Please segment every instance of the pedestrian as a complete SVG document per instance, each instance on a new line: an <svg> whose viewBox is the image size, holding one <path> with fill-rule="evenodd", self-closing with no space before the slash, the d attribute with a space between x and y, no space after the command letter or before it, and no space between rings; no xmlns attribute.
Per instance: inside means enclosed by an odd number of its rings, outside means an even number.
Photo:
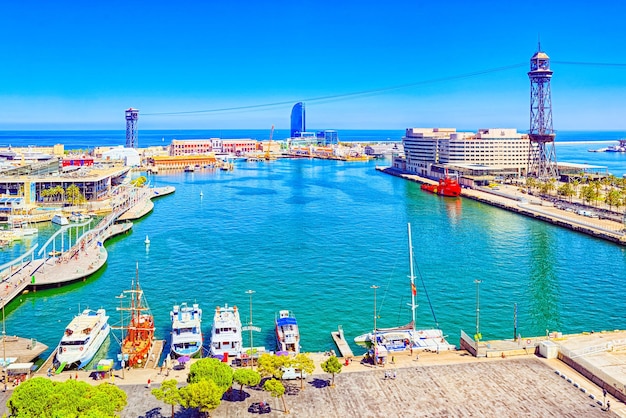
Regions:
<svg viewBox="0 0 626 418"><path fill-rule="evenodd" d="M393 373L393 379L397 378L396 377L396 370L394 370Z"/></svg>
<svg viewBox="0 0 626 418"><path fill-rule="evenodd" d="M151 381L152 380L148 379L147 384L147 388L149 389L151 385Z"/></svg>
<svg viewBox="0 0 626 418"><path fill-rule="evenodd" d="M607 400L607 404L606 409L607 412L610 411L610 400Z"/></svg>
<svg viewBox="0 0 626 418"><path fill-rule="evenodd" d="M392 356L391 360L391 364L395 364L395 356Z"/></svg>
<svg viewBox="0 0 626 418"><path fill-rule="evenodd" d="M78 380L78 375L76 372L75 376L75 380Z"/></svg>

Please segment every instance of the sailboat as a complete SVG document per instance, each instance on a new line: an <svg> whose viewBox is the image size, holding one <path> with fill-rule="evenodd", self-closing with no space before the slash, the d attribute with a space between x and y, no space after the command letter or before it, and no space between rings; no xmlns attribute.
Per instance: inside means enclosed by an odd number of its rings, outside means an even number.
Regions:
<svg viewBox="0 0 626 418"><path fill-rule="evenodd" d="M155 329L153 316L150 311L139 283L138 268L137 264L136 271L136 279L132 282L130 290L124 290L119 297L122 301L122 305L116 309L122 312L122 325L111 328L122 330L124 334L121 344L121 351L127 366L130 367L144 367L148 359L154 340L154 333ZM124 312L128 314L127 323L124 322ZM127 306L123 305L123 301L127 301Z"/></svg>
<svg viewBox="0 0 626 418"><path fill-rule="evenodd" d="M457 347L448 343L445 338L441 329L423 329L417 330L415 327L415 312L417 307L415 300L417 293L415 282L412 241L411 234L411 226L409 222L408 227L408 237L410 269L411 301L410 307L412 312L412 318L411 322L403 326L390 328L376 328L371 332L356 337L354 340L358 345L369 347L374 347L377 351L382 352L386 351L393 352L408 350L425 350L442 351L453 350Z"/></svg>

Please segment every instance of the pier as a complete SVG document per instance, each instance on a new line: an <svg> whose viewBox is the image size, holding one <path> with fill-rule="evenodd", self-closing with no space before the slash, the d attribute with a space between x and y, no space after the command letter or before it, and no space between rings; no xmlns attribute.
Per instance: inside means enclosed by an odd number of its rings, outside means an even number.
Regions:
<svg viewBox="0 0 626 418"><path fill-rule="evenodd" d="M345 338L342 326L340 324L337 331L331 331L331 335L341 355L345 359L350 359L354 357L354 355Z"/></svg>
<svg viewBox="0 0 626 418"><path fill-rule="evenodd" d="M624 223L608 219L595 219L572 212L567 212L557 208L551 202L543 201L539 198L523 194L518 191L519 186L499 185L498 190L482 187L474 189L462 189L461 196L483 203L572 230L626 246L626 236ZM433 180L407 173L388 167L375 167L378 171L418 183L426 183L431 184Z"/></svg>
<svg viewBox="0 0 626 418"><path fill-rule="evenodd" d="M42 258L35 258L36 246L15 260L0 267L0 308L4 307L20 294L26 291L52 287L57 287L77 281L84 280L100 269L106 262L108 255L103 243L108 239L117 235L127 233L132 227L132 222L117 223L123 215L125 220L136 219L148 213L152 208L151 198L163 196L173 193L175 189L171 187L163 188L146 188L133 194L129 193L119 196L114 204L114 211L102 219L95 228L82 231L82 235L76 237L74 243L69 242L70 249L65 250L62 243L58 252L53 237L36 253ZM78 229L85 224L66 226L66 229L74 228ZM61 229L59 233L63 236L65 229ZM49 253L48 248L53 248Z"/></svg>

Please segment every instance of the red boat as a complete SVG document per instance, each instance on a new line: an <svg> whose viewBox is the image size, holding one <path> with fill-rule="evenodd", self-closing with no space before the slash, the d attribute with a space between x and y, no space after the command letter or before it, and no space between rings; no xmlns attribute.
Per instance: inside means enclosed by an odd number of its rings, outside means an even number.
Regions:
<svg viewBox="0 0 626 418"><path fill-rule="evenodd" d="M458 197L461 193L461 187L457 180L453 179L448 176L446 170L446 175L444 179L439 179L439 183L437 185L427 184L425 183L421 185L421 189L429 192L437 194L443 196L454 197Z"/></svg>

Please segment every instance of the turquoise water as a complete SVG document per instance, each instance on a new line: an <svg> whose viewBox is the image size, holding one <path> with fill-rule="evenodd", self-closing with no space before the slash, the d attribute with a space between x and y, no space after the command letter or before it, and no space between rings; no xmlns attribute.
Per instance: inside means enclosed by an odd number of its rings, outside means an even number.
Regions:
<svg viewBox="0 0 626 418"><path fill-rule="evenodd" d="M420 278L424 283L439 325L452 343L458 343L461 328L472 335L476 328L476 279L480 279L480 329L485 339L513 337L514 303L518 305L518 331L523 336L544 335L546 330L568 332L626 328L626 302L622 296L625 279L626 255L622 247L468 200L442 198L420 191L419 185L377 172L374 162L364 163L311 160L280 160L269 163L239 163L233 172L209 171L149 176L155 186L176 186L176 193L156 200L154 212L136 223L131 233L106 242L109 258L106 267L83 283L24 295L6 309L6 333L35 338L55 349L65 326L79 309L104 307L111 314L111 324L119 323L117 296L130 285L138 262L141 283L156 320L158 338L169 338L169 312L173 304L198 302L204 311L204 332L208 338L214 307L226 303L240 307L243 323L248 321L250 299L244 291L253 289L253 323L262 328L253 341L273 350L273 319L278 309L291 309L299 320L304 351L324 351L335 347L329 334L341 323L349 340L373 327L374 294L371 285L377 285L378 326L394 326L410 321L410 292L406 224L412 223L415 260L419 272L417 321L419 328L436 326ZM18 244L1 254L3 262L20 253ZM108 349L111 358L119 348L114 338ZM147 234L152 242L148 250L143 242ZM43 231L38 239L42 245L48 232ZM248 334L244 332L244 344L248 344Z"/></svg>

